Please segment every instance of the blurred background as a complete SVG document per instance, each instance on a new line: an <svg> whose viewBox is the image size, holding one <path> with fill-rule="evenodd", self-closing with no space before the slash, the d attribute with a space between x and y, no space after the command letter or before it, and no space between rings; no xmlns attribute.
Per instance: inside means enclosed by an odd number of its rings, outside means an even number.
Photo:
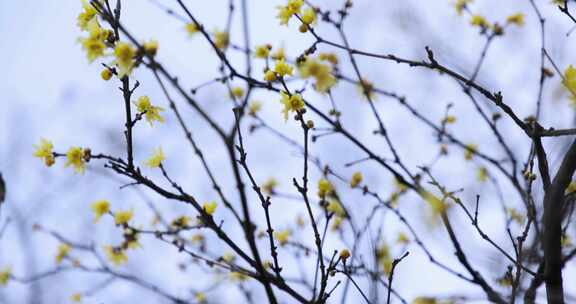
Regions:
<svg viewBox="0 0 576 304"><path fill-rule="evenodd" d="M0 58L4 58L0 86L0 170L7 184L7 198L0 210L0 270L10 266L14 275L24 281L53 269L59 243L52 235L31 229L35 223L78 243L104 245L120 242L122 235L109 216L95 225L89 204L102 198L110 201L114 209L135 209L135 224L146 228L154 218L151 204L169 218L187 215L194 217L193 210L139 187L119 188L129 181L93 160L83 175L76 174L60 160L49 168L31 154L42 137L53 141L56 151L64 153L70 146L90 147L94 152L125 156L123 129L124 108L118 81L100 80L101 62L112 62L112 57L89 64L80 44L76 18L82 9L82 1L0 1ZM418 60L425 59L424 46L430 46L438 61L465 75L471 75L486 40L469 23L469 15L458 16L451 1L381 1L357 0L344 29L353 48ZM477 0L470 9L502 24L510 14L524 12L526 25L510 28L491 45L478 76L478 83L500 92L521 119L534 114L540 74L540 32L538 20L529 1ZM457 119L449 130L465 143L476 144L479 150L499 160L505 157L490 129L482 121L458 83L435 72L365 57L356 57L363 75L377 87L406 97L407 102L438 124L444 118L447 104L454 104L450 111ZM154 38L160 43L157 58L188 90L219 76L219 61L202 36L189 37L182 21L164 12L162 6L170 7L180 14L175 1L123 1L123 24L141 41ZM149 236L141 236L142 248L129 252L129 261L117 271L136 276L184 299L197 292L204 291L210 303L237 303L240 290L192 261L169 244L162 243ZM165 167L174 179L202 202L219 199L176 121L153 75L142 67L132 74L141 84L134 96L148 95L154 103L165 108L166 122L150 128L148 124L137 125L134 137L135 161L140 167L156 147L162 146L166 156ZM103 274L67 270L25 283L12 281L0 289L0 303L68 303L73 293L83 293L83 303L170 303L165 299L135 284ZM260 184L272 177L279 181L278 191L287 195L275 198L270 212L277 229L294 228L297 216L306 214L303 203L291 198L298 195L291 178L302 176L302 152L262 127L249 134L248 129L257 122L247 117L243 125L249 165ZM487 167L495 183L480 183L476 177L483 160L464 161L464 150L449 146L449 154L434 165L433 175L450 190L462 189L461 199L472 206L477 195L481 195L480 219L483 229L506 249L511 248L498 193L501 189L506 206L521 208L521 200L501 175ZM410 250L410 256L398 266L394 287L408 302L419 296L465 296L469 303L485 303L483 291L432 265L418 246L392 249L394 257ZM375 104L403 160L413 171L434 161L440 148L435 133L394 100L379 95ZM295 58L314 42L313 37L299 32L295 21L283 27L276 18L278 1L247 0L251 46L267 43L285 48L288 57ZM364 154L339 135L320 136L311 146L311 153L346 177L359 170L370 188L386 197L396 189L392 175L367 161L348 168L345 164L364 158ZM385 142L372 134L378 125L355 85L340 81L332 92L345 125L356 137L386 158L392 158ZM216 134L177 94L171 91L207 160L230 199L238 200L227 154ZM431 222L422 202L412 193L401 198L399 204L435 258L462 271L443 228ZM508 262L478 235L459 209L451 215L464 248L487 279L494 283L503 275ZM561 70L575 62L573 24L548 1L537 1L546 22L546 48ZM557 75L546 83L540 124L557 128L574 128L574 108ZM256 89L250 99L263 102L260 115L271 127L302 143L300 127L291 119L285 123L278 95ZM200 104L227 129L233 126L232 104L225 86L218 83L201 88L195 96ZM185 1L209 31L226 28L229 1ZM391 243L406 229L393 214L382 209L370 230L371 238L380 233ZM531 143L509 119L503 119L498 125L519 160L526 160ZM311 275L312 259L296 259L296 250L288 247L281 250L280 258L288 276ZM361 224L376 202L356 191L345 191L343 202ZM544 141L552 168L557 166L570 138L551 138ZM232 18L230 38L233 45L243 45L240 1L232 1L238 9ZM576 295L576 268L572 262L564 269L567 294ZM330 251L348 247L345 228L342 237L336 233L328 237L325 247ZM338 53L342 75L355 76L345 53L320 45L319 50ZM329 99L309 89L303 95L324 111L331 109ZM239 239L243 236L223 207L217 216L232 235ZM216 256L227 250L214 235L206 232L208 251ZM246 67L243 54L231 48L226 53L241 72ZM338 32L321 22L316 30L323 36L339 42ZM292 237L313 245L310 229L294 230ZM256 223L265 224L256 195L250 193ZM334 11L341 7L341 1L315 0L312 4ZM158 170L143 169L146 175L167 186ZM323 173L315 166L310 173L313 186ZM262 288L253 283L254 298L264 300ZM348 303L360 302L359 294L350 289ZM487 100L479 98L484 110L498 112ZM373 246L368 237L358 252L369 252ZM255 60L253 71L258 79L264 64ZM330 302L338 303L342 293L337 290ZM537 185L533 197L543 198ZM327 125L315 119L318 130ZM235 80L233 84L245 87L245 83Z"/></svg>

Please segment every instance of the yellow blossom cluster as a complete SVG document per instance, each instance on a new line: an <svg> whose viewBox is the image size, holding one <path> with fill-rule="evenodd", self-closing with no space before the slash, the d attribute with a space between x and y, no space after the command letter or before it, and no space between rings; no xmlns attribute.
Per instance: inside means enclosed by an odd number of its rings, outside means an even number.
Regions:
<svg viewBox="0 0 576 304"><path fill-rule="evenodd" d="M330 195L334 193L334 188L331 182L324 178L323 178L318 181L318 186L317 184L318 190L318 195L321 199L325 199L327 195Z"/></svg>
<svg viewBox="0 0 576 304"><path fill-rule="evenodd" d="M352 176L351 178L350 185L351 188L355 188L359 186L363 179L362 173L360 172L355 172Z"/></svg>
<svg viewBox="0 0 576 304"><path fill-rule="evenodd" d="M289 112L293 112L297 113L305 108L305 103L300 94L295 94L289 95L285 92L281 92L281 99L280 101L284 107L282 112L284 116L285 121L287 121Z"/></svg>
<svg viewBox="0 0 576 304"><path fill-rule="evenodd" d="M11 276L11 268L9 267L7 267L0 271L0 286L6 286Z"/></svg>
<svg viewBox="0 0 576 304"><path fill-rule="evenodd" d="M164 161L165 160L165 156L163 151L161 147L158 147L153 153L146 162L146 165L151 168L156 168L160 166L163 160Z"/></svg>
<svg viewBox="0 0 576 304"><path fill-rule="evenodd" d="M304 4L304 0L288 0L287 4L284 6L278 6L278 13L277 17L280 21L280 24L285 25L287 25L292 16L300 13L301 9L301 8Z"/></svg>
<svg viewBox="0 0 576 304"><path fill-rule="evenodd" d="M276 239L281 246L282 246L288 243L291 234L290 230L286 229L285 230L277 231L276 230L273 234L275 240Z"/></svg>
<svg viewBox="0 0 576 304"><path fill-rule="evenodd" d="M331 66L323 63L317 58L307 58L298 64L300 76L304 79L311 78L311 77L315 79L314 87L316 91L324 93L330 90L336 83L336 79L333 75Z"/></svg>
<svg viewBox="0 0 576 304"><path fill-rule="evenodd" d="M154 121L158 121L158 122L162 123L166 120L159 114L165 109L153 105L150 100L149 96L142 96L137 99L136 104L137 109L140 115L144 115L147 121L149 122L150 126L152 126Z"/></svg>
<svg viewBox="0 0 576 304"><path fill-rule="evenodd" d="M36 157L43 159L45 164L49 167L53 165L55 163L55 159L52 149L53 151L53 146L52 142L42 138L40 144L41 145L34 145L35 149L36 149L33 155Z"/></svg>
<svg viewBox="0 0 576 304"><path fill-rule="evenodd" d="M205 202L202 207L205 212L210 215L213 215L217 207L217 203L215 201L211 201L209 202Z"/></svg>
<svg viewBox="0 0 576 304"><path fill-rule="evenodd" d="M570 93L570 98L575 106L576 106L576 68L575 68L571 65L569 65L565 70L563 75L563 79L562 83Z"/></svg>
<svg viewBox="0 0 576 304"><path fill-rule="evenodd" d="M104 251L109 261L115 265L115 266L119 266L127 262L128 258L125 252L125 250L119 247L108 246L104 246Z"/></svg>
<svg viewBox="0 0 576 304"><path fill-rule="evenodd" d="M66 244L60 244L58 248L57 253L55 257L55 260L57 264L60 264L65 257L67 257L71 249L70 245Z"/></svg>

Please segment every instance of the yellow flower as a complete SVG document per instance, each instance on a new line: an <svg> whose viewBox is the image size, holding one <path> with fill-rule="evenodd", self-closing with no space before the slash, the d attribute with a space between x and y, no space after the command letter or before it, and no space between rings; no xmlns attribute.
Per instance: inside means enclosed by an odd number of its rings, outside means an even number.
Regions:
<svg viewBox="0 0 576 304"><path fill-rule="evenodd" d="M262 107L262 103L258 101L252 101L249 106L249 115L255 116L253 115L255 115L260 111Z"/></svg>
<svg viewBox="0 0 576 304"><path fill-rule="evenodd" d="M53 149L53 144L49 141L45 139L42 138L40 144L41 145L34 145L35 150L33 155L36 157L43 159L47 167L54 165L55 160L52 149Z"/></svg>
<svg viewBox="0 0 576 304"><path fill-rule="evenodd" d="M111 69L106 68L104 69L103 69L100 75L103 80L107 81L111 79L113 75L113 73L109 70Z"/></svg>
<svg viewBox="0 0 576 304"><path fill-rule="evenodd" d="M334 231L335 231L339 230L343 221L343 218L338 216L336 216L333 221L331 226L331 230Z"/></svg>
<svg viewBox="0 0 576 304"><path fill-rule="evenodd" d="M400 232L397 237L396 242L400 244L407 244L411 241L410 240L406 234L402 232Z"/></svg>
<svg viewBox="0 0 576 304"><path fill-rule="evenodd" d="M196 234L194 234L191 238L191 242L194 243L200 243L204 241L204 236L202 234L198 233Z"/></svg>
<svg viewBox="0 0 576 304"><path fill-rule="evenodd" d="M272 47L268 44L264 45L260 45L255 48L254 55L256 58L260 58L264 59L267 58Z"/></svg>
<svg viewBox="0 0 576 304"><path fill-rule="evenodd" d="M303 13L301 18L304 24L310 25L314 23L316 20L316 11L312 8L308 7L310 8L306 8Z"/></svg>
<svg viewBox="0 0 576 304"><path fill-rule="evenodd" d="M564 73L564 77L563 82L564 86L568 89L572 96L570 97L574 100L576 100L576 68L575 68L571 65L570 65L565 69Z"/></svg>
<svg viewBox="0 0 576 304"><path fill-rule="evenodd" d="M96 9L90 4L85 0L83 0L83 10L77 17L77 26L82 30L87 30L88 25L95 17L97 13Z"/></svg>
<svg viewBox="0 0 576 304"><path fill-rule="evenodd" d="M477 175L478 181L483 182L485 182L487 180L488 176L488 172L486 168L484 167L480 167L478 170Z"/></svg>
<svg viewBox="0 0 576 304"><path fill-rule="evenodd" d="M285 120L287 120L289 112L297 112L303 110L305 106L305 104L300 94L294 94L290 96L287 94L283 92L281 92L281 102L284 106L283 112Z"/></svg>
<svg viewBox="0 0 576 304"><path fill-rule="evenodd" d="M392 261L393 261L390 254L390 250L389 246L385 243L382 243L376 250L376 257L380 265L382 266L384 273L388 275L391 271L392 265Z"/></svg>
<svg viewBox="0 0 576 304"><path fill-rule="evenodd" d="M153 39L147 42L143 43L143 48L147 54L151 56L155 56L157 54L158 48L158 41L157 41Z"/></svg>
<svg viewBox="0 0 576 304"><path fill-rule="evenodd" d="M11 268L9 267L7 267L3 269L5 270L0 271L0 286L6 286L11 276Z"/></svg>
<svg viewBox="0 0 576 304"><path fill-rule="evenodd" d="M236 259L236 255L232 252L225 252L223 256L222 255L222 260L226 262L227 263L232 263Z"/></svg>
<svg viewBox="0 0 576 304"><path fill-rule="evenodd" d="M206 299L207 301L205 294L201 292L197 292L196 294L195 292L194 298L197 303L206 303Z"/></svg>
<svg viewBox="0 0 576 304"><path fill-rule="evenodd" d="M271 53L271 58L275 60L284 60L286 58L285 53L285 51L283 47L280 47L282 48L278 48L272 55Z"/></svg>
<svg viewBox="0 0 576 304"><path fill-rule="evenodd" d="M106 41L112 32L108 30L101 28L96 18L94 18L87 24L86 29L89 33L88 38L80 38L79 41L87 55L87 57L90 63L96 59L100 57L104 56L104 52L106 48Z"/></svg>
<svg viewBox="0 0 576 304"><path fill-rule="evenodd" d="M456 1L454 4L456 11L459 14L457 15L462 15L463 10L465 9L468 4L472 2L472 0L456 0Z"/></svg>
<svg viewBox="0 0 576 304"><path fill-rule="evenodd" d="M119 68L118 76L121 80L125 76L130 74L134 65L133 59L136 53L134 49L130 44L123 42L118 42L116 46L114 51L114 55L116 59L116 62Z"/></svg>
<svg viewBox="0 0 576 304"><path fill-rule="evenodd" d="M346 215L346 213L340 202L336 199L332 199L329 203L327 207L326 206L327 211L331 212L339 216L340 217L345 217Z"/></svg>
<svg viewBox="0 0 576 304"><path fill-rule="evenodd" d="M245 274L240 272L235 271L231 271L229 275L231 280L233 281L237 281L239 282L248 280L249 277Z"/></svg>
<svg viewBox="0 0 576 304"><path fill-rule="evenodd" d="M355 188L362 182L363 178L362 173L360 172L355 172L352 176L350 183L351 188Z"/></svg>
<svg viewBox="0 0 576 304"><path fill-rule="evenodd" d="M203 209L207 214L212 215L213 215L217 207L217 203L214 201L210 201L212 202L205 202L203 205Z"/></svg>
<svg viewBox="0 0 576 304"><path fill-rule="evenodd" d="M126 224L132 219L133 215L133 211L131 208L130 210L120 211L115 212L114 215L115 224L118 225L122 225Z"/></svg>
<svg viewBox="0 0 576 304"><path fill-rule="evenodd" d="M136 102L137 109L140 114L144 113L146 119L152 127L153 125L153 121L157 121L161 123L165 121L163 117L159 113L165 110L160 107L152 105L148 96L140 96Z"/></svg>
<svg viewBox="0 0 576 304"><path fill-rule="evenodd" d="M443 123L448 124L452 124L456 122L456 117L452 115L448 115L443 119Z"/></svg>
<svg viewBox="0 0 576 304"><path fill-rule="evenodd" d="M165 159L165 157L163 151L161 147L158 147L151 156L146 162L146 165L151 168L156 168L160 166L162 161L166 160Z"/></svg>
<svg viewBox="0 0 576 304"><path fill-rule="evenodd" d="M74 167L75 172L80 173L84 173L85 169L85 150L79 147L72 147L66 152L67 162L65 163L65 167L67 167L71 165Z"/></svg>
<svg viewBox="0 0 576 304"><path fill-rule="evenodd" d="M172 221L171 226L175 228L184 228L190 226L190 218L187 216L180 216Z"/></svg>
<svg viewBox="0 0 576 304"><path fill-rule="evenodd" d="M274 193L275 191L275 189L278 185L278 181L274 178L269 178L262 186L262 188L263 192L270 195Z"/></svg>
<svg viewBox="0 0 576 304"><path fill-rule="evenodd" d="M478 146L474 144L469 144L465 146L465 152L464 156L465 160L471 160L473 157L476 152L477 154L477 150Z"/></svg>
<svg viewBox="0 0 576 304"><path fill-rule="evenodd" d="M436 298L428 297L416 297L412 302L412 304L438 304L438 302Z"/></svg>
<svg viewBox="0 0 576 304"><path fill-rule="evenodd" d="M115 266L119 266L127 262L129 260L128 259L123 249L110 246L104 246L104 250L107 257L109 261L113 263Z"/></svg>
<svg viewBox="0 0 576 304"><path fill-rule="evenodd" d="M99 221L99 220L104 214L108 213L110 209L109 210L110 205L108 201L106 200L99 200L92 203L91 208L95 216L95 222Z"/></svg>
<svg viewBox="0 0 576 304"><path fill-rule="evenodd" d="M288 2L286 6L280 6L278 7L279 11L277 17L279 20L280 18L280 24L285 25L286 25L291 17L295 14L299 14L301 8L304 3L304 0L288 0Z"/></svg>
<svg viewBox="0 0 576 304"><path fill-rule="evenodd" d="M229 34L228 32L220 31L216 31L214 34L214 43L217 48L221 50L223 50L227 48L229 44Z"/></svg>
<svg viewBox="0 0 576 304"><path fill-rule="evenodd" d="M268 68L265 72L264 76L264 80L268 82L272 82L276 80L276 73L273 71L269 69Z"/></svg>
<svg viewBox="0 0 576 304"><path fill-rule="evenodd" d="M79 303L82 301L82 295L79 293L75 293L71 295L70 299L72 302Z"/></svg>
<svg viewBox="0 0 576 304"><path fill-rule="evenodd" d="M314 85L315 89L320 92L327 92L330 88L336 84L336 78L332 74L332 70L331 66L321 63L318 59L307 58L304 62L299 65L299 72L301 77L305 79L311 77L315 78L316 81Z"/></svg>
<svg viewBox="0 0 576 304"><path fill-rule="evenodd" d="M446 211L448 207L444 202L444 201L440 199L426 190L422 188L421 188L417 191L420 195L430 206L434 215L436 216L441 214Z"/></svg>
<svg viewBox="0 0 576 304"><path fill-rule="evenodd" d="M490 27L490 25L486 19L483 16L479 15L472 15L471 20L470 18L470 23L472 26L476 26L484 28L486 28Z"/></svg>
<svg viewBox="0 0 576 304"><path fill-rule="evenodd" d="M185 29L189 36L192 36L199 31L199 29L195 22L194 24L192 21L192 23L188 23L185 25Z"/></svg>
<svg viewBox="0 0 576 304"><path fill-rule="evenodd" d="M293 67L286 63L284 59L279 59L281 60L276 61L274 69L274 73L275 72L281 77L285 77L283 76L288 75L292 76L293 72Z"/></svg>
<svg viewBox="0 0 576 304"><path fill-rule="evenodd" d="M338 63L338 59L335 53L320 53L318 57L320 60L327 61L334 65L337 65Z"/></svg>
<svg viewBox="0 0 576 304"><path fill-rule="evenodd" d="M348 259L351 255L349 250L345 249L344 249L342 250L341 250L339 255L342 260L344 260Z"/></svg>
<svg viewBox="0 0 576 304"><path fill-rule="evenodd" d="M68 244L60 244L58 248L57 255L56 253L55 260L57 264L60 264L65 257L67 257L71 248Z"/></svg>
<svg viewBox="0 0 576 304"><path fill-rule="evenodd" d="M512 24L518 25L519 26L523 26L525 22L524 19L524 14L522 13L517 13L507 17L507 23Z"/></svg>
<svg viewBox="0 0 576 304"><path fill-rule="evenodd" d="M244 89L241 87L233 87L231 90L231 94L233 98L242 98L244 95Z"/></svg>
<svg viewBox="0 0 576 304"><path fill-rule="evenodd" d="M286 229L285 230L279 231L275 231L273 234L274 238L278 241L281 246L285 245L289 240L290 234L291 234L290 230Z"/></svg>
<svg viewBox="0 0 576 304"><path fill-rule="evenodd" d="M322 199L323 199L328 195L332 194L334 192L334 188L332 184L326 179L323 178L318 181L318 196Z"/></svg>

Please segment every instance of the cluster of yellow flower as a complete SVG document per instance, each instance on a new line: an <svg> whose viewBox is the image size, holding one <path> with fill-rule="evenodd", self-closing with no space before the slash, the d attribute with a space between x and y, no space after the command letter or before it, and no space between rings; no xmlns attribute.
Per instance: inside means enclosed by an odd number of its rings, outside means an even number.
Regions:
<svg viewBox="0 0 576 304"><path fill-rule="evenodd" d="M11 268L9 267L7 267L0 271L0 286L6 286L11 276Z"/></svg>
<svg viewBox="0 0 576 304"><path fill-rule="evenodd" d="M65 163L65 167L72 166L77 173L82 173L85 171L85 167L91 156L90 149L85 149L78 147L70 147L66 154L67 162ZM36 157L41 158L48 167L52 166L55 162L56 155L53 151L53 145L51 141L42 138L39 145L34 145L35 150L33 154Z"/></svg>
<svg viewBox="0 0 576 304"><path fill-rule="evenodd" d="M81 31L87 32L88 36L79 38L82 47L86 53L89 63L97 59L109 55L105 53L107 48L113 49L112 55L116 59L109 64L117 67L117 71L115 68L106 68L100 73L103 80L110 80L115 73L121 79L130 74L136 65L137 59L145 55L155 56L158 49L158 42L154 40L142 43L142 50L136 50L133 46L128 43L119 41L112 30L102 28L98 20L98 12L94 6L85 0L83 0L83 11L77 16L77 24Z"/></svg>
<svg viewBox="0 0 576 304"><path fill-rule="evenodd" d="M291 233L292 232L288 229L284 229L286 230L276 231L273 234L274 238L278 241L281 246L283 246L288 243Z"/></svg>
<svg viewBox="0 0 576 304"><path fill-rule="evenodd" d="M300 75L304 80L311 77L315 79L316 81L314 85L315 90L323 93L329 91L336 83L336 79L332 73L332 66L322 63L320 58L310 58L308 57L298 62L298 66Z"/></svg>
<svg viewBox="0 0 576 304"><path fill-rule="evenodd" d="M484 16L477 14L472 13L469 8L469 6L474 0L455 0L454 5L455 9L458 15L462 15L465 11L470 14L470 24L473 26L478 27L482 29L482 31L491 30L494 35L500 35L504 34L504 28L500 24L496 23L490 23ZM516 13L507 17L505 25L512 25L523 26L525 22L523 13Z"/></svg>
<svg viewBox="0 0 576 304"><path fill-rule="evenodd" d="M140 115L145 115L146 119L149 123L151 127L153 125L153 121L157 121L161 123L165 121L163 117L159 113L165 110L161 107L155 106L150 102L150 98L147 96L142 96L138 98L135 104Z"/></svg>
<svg viewBox="0 0 576 304"><path fill-rule="evenodd" d="M575 68L571 65L569 65L564 72L562 84L563 82L563 84L570 94L570 99L572 103L573 106L576 107L576 68Z"/></svg>
<svg viewBox="0 0 576 304"><path fill-rule="evenodd" d="M284 116L285 121L287 121L289 112L293 112L297 113L305 108L305 103L300 94L295 94L289 95L285 92L281 92L281 99L280 101L284 107L282 112Z"/></svg>

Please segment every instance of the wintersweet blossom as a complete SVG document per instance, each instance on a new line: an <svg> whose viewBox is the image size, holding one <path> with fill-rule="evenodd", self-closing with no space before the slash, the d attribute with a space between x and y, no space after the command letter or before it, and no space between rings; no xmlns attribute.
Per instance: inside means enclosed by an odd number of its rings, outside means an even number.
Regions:
<svg viewBox="0 0 576 304"><path fill-rule="evenodd" d="M290 230L286 229L285 230L279 231L275 231L273 234L274 237L278 242L281 246L285 245L289 240L291 234Z"/></svg>
<svg viewBox="0 0 576 304"><path fill-rule="evenodd" d="M293 67L286 63L284 59L281 59L275 62L274 72L278 74L281 77L285 77L283 76L288 75L292 76L293 74Z"/></svg>
<svg viewBox="0 0 576 304"><path fill-rule="evenodd" d="M131 208L130 210L118 211L114 213L114 218L116 226L117 225L122 225L126 224L132 219L133 215L133 211Z"/></svg>
<svg viewBox="0 0 576 304"><path fill-rule="evenodd" d="M42 138L39 145L34 145L35 150L33 155L36 157L43 159L46 165L50 167L54 164L55 160L53 152L53 145L50 141L43 138Z"/></svg>
<svg viewBox="0 0 576 304"><path fill-rule="evenodd" d="M506 20L508 24L514 24L518 26L523 26L525 22L524 19L524 14L522 13L517 13L507 17L507 20Z"/></svg>
<svg viewBox="0 0 576 304"><path fill-rule="evenodd" d="M362 182L363 178L362 173L358 171L359 172L355 172L352 176L350 183L351 188L355 188Z"/></svg>
<svg viewBox="0 0 576 304"><path fill-rule="evenodd" d="M95 222L99 221L99 220L102 216L110 211L110 203L106 200L100 200L96 201L91 204L91 208L95 216Z"/></svg>
<svg viewBox="0 0 576 304"><path fill-rule="evenodd" d="M65 163L65 167L72 166L74 169L76 173L84 173L85 169L85 164L86 160L85 159L86 157L85 150L79 147L70 147L66 154L67 162Z"/></svg>
<svg viewBox="0 0 576 304"><path fill-rule="evenodd" d="M106 246L103 247L104 251L109 261L115 265L115 266L119 266L125 263L127 263L128 259L123 249L118 247Z"/></svg>
<svg viewBox="0 0 576 304"><path fill-rule="evenodd" d="M146 165L151 168L156 168L160 166L161 162L165 160L165 157L163 151L161 147L158 147L151 156L146 162Z"/></svg>
<svg viewBox="0 0 576 304"><path fill-rule="evenodd" d="M60 264L65 257L67 257L71 249L71 247L67 244L60 244L58 248L57 253L55 257L55 260L57 264Z"/></svg>
<svg viewBox="0 0 576 304"><path fill-rule="evenodd" d="M214 201L210 201L212 202L205 202L202 207L205 212L210 215L213 215L217 207L217 203Z"/></svg>
<svg viewBox="0 0 576 304"><path fill-rule="evenodd" d="M0 271L0 286L6 286L11 276L11 268L9 267L7 267L3 269L5 270Z"/></svg>
<svg viewBox="0 0 576 304"><path fill-rule="evenodd" d="M118 42L114 50L114 55L116 59L116 63L119 69L118 73L118 77L121 79L126 76L130 74L134 66L134 57L136 53L135 49L129 44L125 42Z"/></svg>
<svg viewBox="0 0 576 304"><path fill-rule="evenodd" d="M334 188L331 182L326 179L323 178L318 181L318 196L322 199L323 199L328 195L332 194L334 192Z"/></svg>
<svg viewBox="0 0 576 304"><path fill-rule="evenodd" d="M254 53L254 56L257 58L266 59L269 55L270 49L271 51L272 46L268 44L264 45L262 45L256 46Z"/></svg>
<svg viewBox="0 0 576 304"><path fill-rule="evenodd" d="M281 92L281 102L284 106L283 111L284 119L287 120L289 112L297 112L302 110L305 106L304 100L302 98L300 94L295 94L289 95L283 92Z"/></svg>
<svg viewBox="0 0 576 304"><path fill-rule="evenodd" d="M145 118L152 127L155 120L162 123L166 120L159 113L165 110L158 106L154 106L151 102L149 96L140 96L136 102L137 109L140 114L144 114Z"/></svg>
<svg viewBox="0 0 576 304"><path fill-rule="evenodd" d="M229 33L224 31L215 31L214 34L214 44L218 49L223 50L227 48L229 44Z"/></svg>

